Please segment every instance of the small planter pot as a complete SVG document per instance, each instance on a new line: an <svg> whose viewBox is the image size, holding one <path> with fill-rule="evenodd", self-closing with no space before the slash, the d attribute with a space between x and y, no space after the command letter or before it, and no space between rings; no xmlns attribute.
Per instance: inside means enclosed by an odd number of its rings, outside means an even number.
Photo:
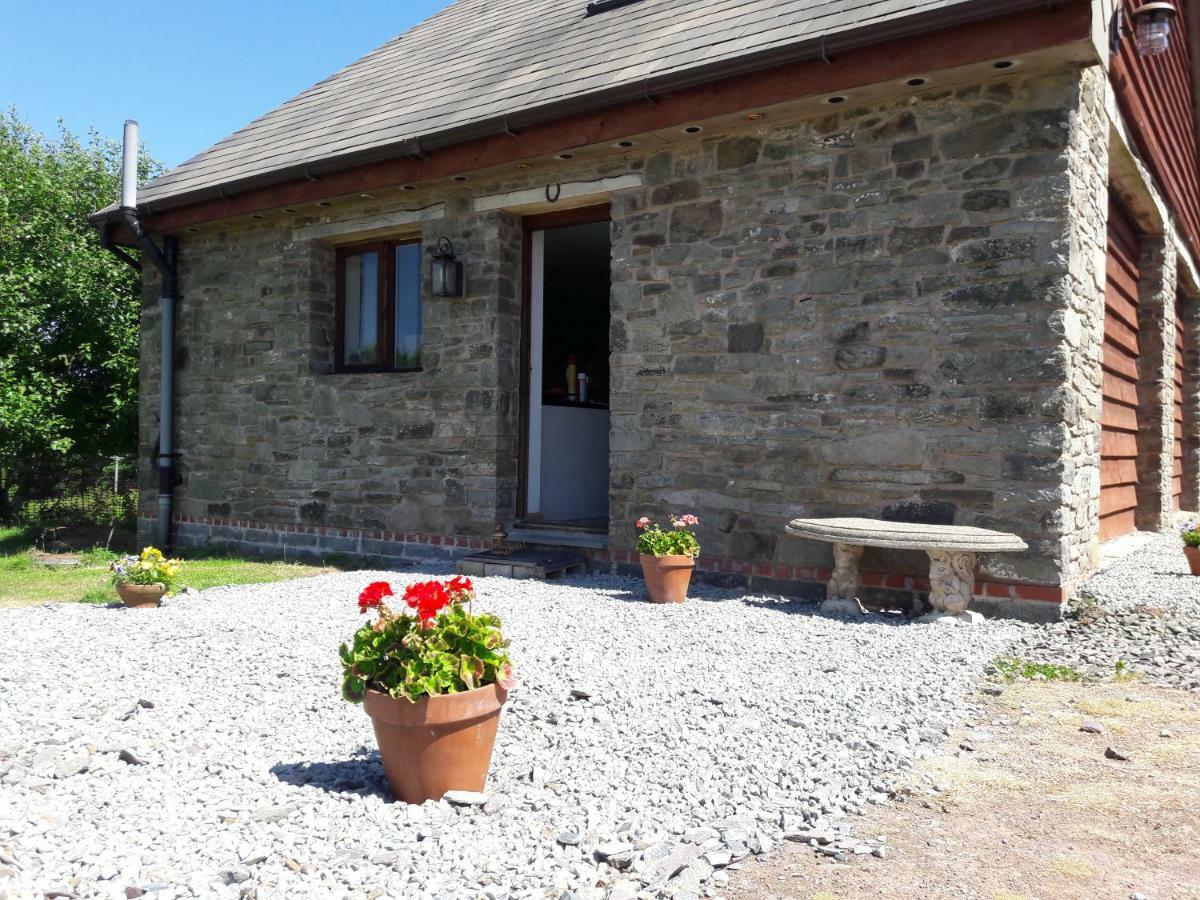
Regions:
<svg viewBox="0 0 1200 900"><path fill-rule="evenodd" d="M127 608L156 608L161 606L162 598L166 592L165 586L161 584L142 585L127 583L117 583L116 588L118 595Z"/></svg>
<svg viewBox="0 0 1200 900"><path fill-rule="evenodd" d="M1192 575L1200 575L1200 548L1184 546L1184 553L1187 559L1190 569Z"/></svg>
<svg viewBox="0 0 1200 900"><path fill-rule="evenodd" d="M656 603L680 603L685 600L695 565L694 557L682 555L672 555L660 557L644 554L640 554L645 583L650 600Z"/></svg>
<svg viewBox="0 0 1200 900"><path fill-rule="evenodd" d="M395 699L382 692L367 690L363 705L372 722L387 779L397 799L414 804L440 799L449 790L484 791L502 708L508 692L496 683L466 692L424 698L414 704L405 698Z"/></svg>

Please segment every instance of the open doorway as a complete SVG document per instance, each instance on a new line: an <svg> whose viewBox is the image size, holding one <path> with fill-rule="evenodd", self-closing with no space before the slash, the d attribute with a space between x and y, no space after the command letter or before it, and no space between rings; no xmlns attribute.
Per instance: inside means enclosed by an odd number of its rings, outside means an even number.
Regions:
<svg viewBox="0 0 1200 900"><path fill-rule="evenodd" d="M610 229L606 210L575 212L572 223L557 225L538 219L529 221L529 291L526 366L528 375L523 496L523 525L606 533L608 526L609 456L609 409Z"/></svg>

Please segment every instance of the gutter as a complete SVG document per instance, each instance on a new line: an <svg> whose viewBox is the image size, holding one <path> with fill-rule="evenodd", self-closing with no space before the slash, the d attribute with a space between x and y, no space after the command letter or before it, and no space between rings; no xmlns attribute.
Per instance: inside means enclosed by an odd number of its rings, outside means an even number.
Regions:
<svg viewBox="0 0 1200 900"><path fill-rule="evenodd" d="M149 259L161 275L160 316L160 349L159 433L156 461L158 476L156 545L166 553L172 546L173 493L178 479L175 470L173 405L174 398L174 315L178 292L177 242L173 236L163 236L161 250L140 222L136 203L139 143L137 121L127 119L124 125L120 206L114 212L133 236L145 259ZM101 244L127 263L141 270L141 264L113 242L110 233L110 222L102 228Z"/></svg>
<svg viewBox="0 0 1200 900"><path fill-rule="evenodd" d="M778 66L820 60L833 64L835 54L886 41L911 37L937 30L1037 9L1053 11L1080 0L965 0L948 7L766 50L551 103L430 134L411 137L392 144L271 171L146 202L141 211L151 214L210 200L231 199L239 193L301 179L319 180L319 176L416 153L421 155L465 143L495 137L576 114L594 112L626 102L641 100L653 102L655 97ZM97 226L116 219L120 211L111 206L88 217Z"/></svg>

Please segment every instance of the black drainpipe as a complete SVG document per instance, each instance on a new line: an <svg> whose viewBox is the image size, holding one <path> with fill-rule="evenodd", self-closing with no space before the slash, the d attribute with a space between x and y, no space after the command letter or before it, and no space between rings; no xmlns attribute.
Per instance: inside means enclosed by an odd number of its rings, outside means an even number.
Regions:
<svg viewBox="0 0 1200 900"><path fill-rule="evenodd" d="M138 217L136 205L136 164L138 148L137 126L135 122L126 121L122 195L122 204L119 209L119 217L135 238L144 258L148 258L159 271L161 278L160 307L160 372L159 433L156 466L158 472L157 525L156 545L166 553L172 546L173 491L176 485L173 406L174 400L174 326L175 308L178 296L177 257L178 250L176 238L163 236L161 250L143 227ZM112 244L105 235L103 244L127 262L137 263Z"/></svg>

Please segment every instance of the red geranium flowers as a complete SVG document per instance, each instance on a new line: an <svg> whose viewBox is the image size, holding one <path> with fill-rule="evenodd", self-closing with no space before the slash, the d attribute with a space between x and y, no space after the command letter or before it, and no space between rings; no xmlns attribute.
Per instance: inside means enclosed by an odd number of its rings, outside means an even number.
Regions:
<svg viewBox="0 0 1200 900"><path fill-rule="evenodd" d="M511 686L511 667L499 617L472 609L476 589L469 578L457 577L417 581L396 592L405 603L385 600L394 596L392 585L379 580L364 587L358 597L360 612L377 611L356 630L352 645L342 644L339 651L344 670L343 695L353 702L361 702L371 689L416 703L423 698L470 691L496 683L506 690Z"/></svg>
<svg viewBox="0 0 1200 900"><path fill-rule="evenodd" d="M451 597L444 584L435 580L411 584L407 587L404 594L404 599L408 606L416 611L423 628L435 618L440 611L450 604Z"/></svg>
<svg viewBox="0 0 1200 900"><path fill-rule="evenodd" d="M383 597L394 596L392 589L387 582L373 582L363 589L359 596L358 601L360 612L365 614L368 609L381 607Z"/></svg>
<svg viewBox="0 0 1200 900"><path fill-rule="evenodd" d="M415 612L423 628L431 627L433 621L441 611L456 602L468 602L474 598L473 584L469 578L457 576L446 582L435 580L413 583L406 588L402 599ZM382 601L386 597L395 596L391 587L387 582L375 582L370 584L360 593L358 601L360 613L366 613L367 609L376 608L387 616L392 615Z"/></svg>

